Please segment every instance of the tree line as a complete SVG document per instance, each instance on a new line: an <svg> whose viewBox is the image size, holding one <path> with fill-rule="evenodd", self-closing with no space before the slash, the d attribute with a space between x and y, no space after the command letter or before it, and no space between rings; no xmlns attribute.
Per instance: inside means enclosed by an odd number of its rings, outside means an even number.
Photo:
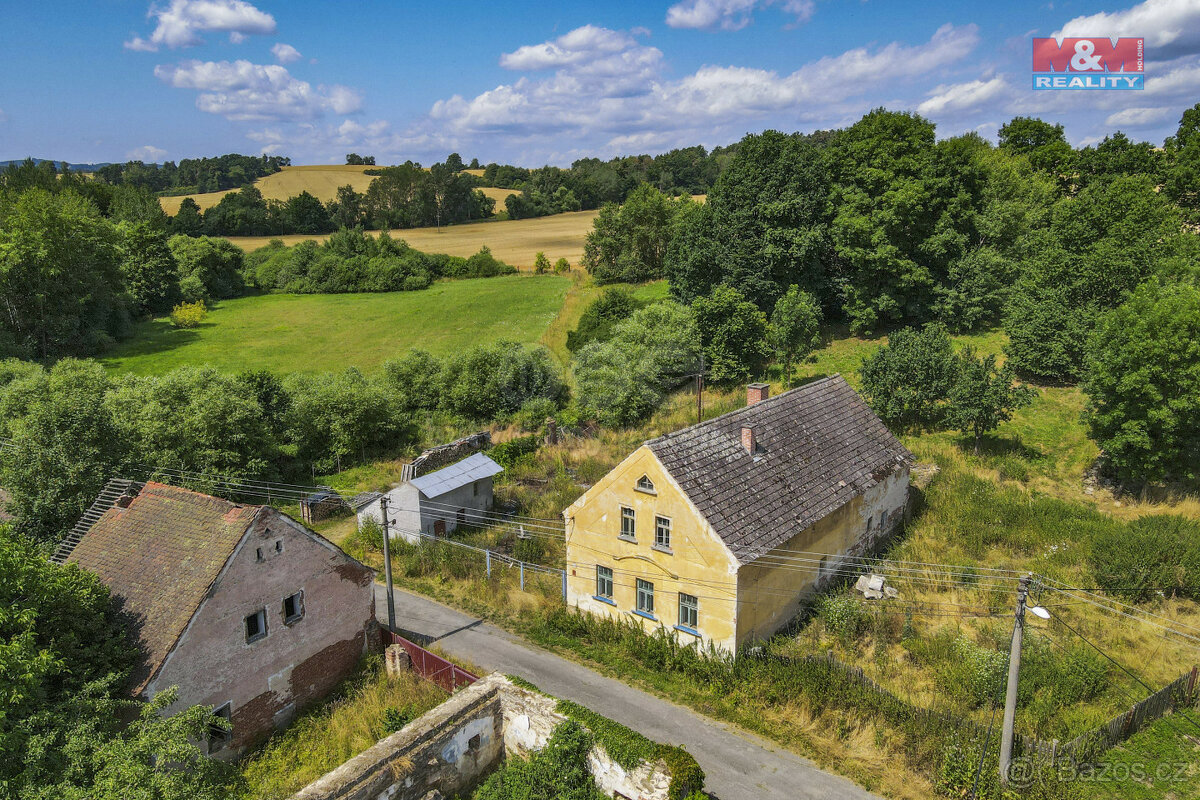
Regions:
<svg viewBox="0 0 1200 800"><path fill-rule="evenodd" d="M547 350L502 341L474 346L443 360L419 350L385 362L377 374L369 377L353 367L335 372L297 373L281 379L264 370L225 375L211 368L183 367L158 376L112 376L97 362L67 358L49 367L14 359L0 362L0 438L8 440L0 450L0 482L10 493L16 531L32 540L52 544L63 537L111 476L146 478L160 469L235 476L258 480L306 480L382 454L392 454L417 445L421 422L433 414L447 423L491 421L521 415L540 422L567 402L567 387ZM215 487L198 478L194 488L210 491Z"/></svg>
<svg viewBox="0 0 1200 800"><path fill-rule="evenodd" d="M278 172L282 167L291 165L290 158L281 156L228 154L223 156L181 160L177 163L170 161L159 164L146 164L140 160L103 166L95 172L97 180L112 186L122 185L143 188L155 193L184 194L202 193L239 188L265 176Z"/></svg>
<svg viewBox="0 0 1200 800"><path fill-rule="evenodd" d="M571 211L596 209L607 203L621 203L640 185L649 185L669 195L703 194L709 191L723 168L732 157L738 145L708 151L702 146L680 148L655 156L643 155L619 157L605 162L595 158L578 159L567 169L551 166L533 169L490 163L484 166L482 185L519 190L505 199L508 217L514 219L540 216Z"/></svg>

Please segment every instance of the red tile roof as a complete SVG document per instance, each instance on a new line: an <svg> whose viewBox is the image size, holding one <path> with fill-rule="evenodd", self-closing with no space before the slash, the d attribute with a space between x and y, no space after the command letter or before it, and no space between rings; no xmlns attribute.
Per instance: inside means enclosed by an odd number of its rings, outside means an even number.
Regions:
<svg viewBox="0 0 1200 800"><path fill-rule="evenodd" d="M135 633L144 651L144 661L133 677L135 694L141 692L168 655L262 506L242 505L177 487L149 482L125 509L114 505L91 527L67 560L97 574L124 603L124 610L133 617Z"/></svg>

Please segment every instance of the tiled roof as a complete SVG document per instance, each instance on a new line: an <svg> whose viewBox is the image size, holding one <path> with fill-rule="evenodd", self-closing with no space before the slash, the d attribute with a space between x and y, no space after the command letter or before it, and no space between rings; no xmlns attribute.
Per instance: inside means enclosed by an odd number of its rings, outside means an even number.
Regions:
<svg viewBox="0 0 1200 800"><path fill-rule="evenodd" d="M130 615L145 658L133 677L135 694L142 690L169 653L262 506L242 505L177 487L151 482L124 508L115 505L104 513L77 545L67 560L97 574L123 602L124 611Z"/></svg>
<svg viewBox="0 0 1200 800"><path fill-rule="evenodd" d="M879 482L897 463L913 463L912 454L894 437L841 376L828 377L646 443L741 563L748 563L794 536ZM753 458L742 444L742 427L753 428L759 451Z"/></svg>
<svg viewBox="0 0 1200 800"><path fill-rule="evenodd" d="M411 483L428 498L433 498L480 479L493 476L504 470L500 465L482 453L475 453L467 458L431 473L412 479Z"/></svg>

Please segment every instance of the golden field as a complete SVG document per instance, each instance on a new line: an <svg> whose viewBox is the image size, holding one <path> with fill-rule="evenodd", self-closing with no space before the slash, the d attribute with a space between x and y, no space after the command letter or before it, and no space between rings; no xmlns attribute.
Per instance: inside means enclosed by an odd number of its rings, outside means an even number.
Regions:
<svg viewBox="0 0 1200 800"><path fill-rule="evenodd" d="M255 184L266 199L285 200L307 191L325 203L334 200L339 187L349 184L358 192L365 192L375 176L364 174L365 170L379 168L370 166L354 165L311 165L282 167L281 171L257 180ZM159 198L166 214L175 216L185 197L192 197L203 211L216 205L225 195L236 190L227 190L216 192Z"/></svg>
<svg viewBox="0 0 1200 800"><path fill-rule="evenodd" d="M488 246L496 257L519 268L532 269L537 251L544 252L552 263L561 257L566 257L573 267L578 267L582 259L585 239L598 212L590 210L522 220L475 222L437 228L415 228L393 231L390 235L404 240L413 247L426 252L444 253L464 257L474 254L484 245ZM272 239L280 239L290 246L304 240L323 241L328 236L299 234L270 237L226 237L247 252L264 246Z"/></svg>

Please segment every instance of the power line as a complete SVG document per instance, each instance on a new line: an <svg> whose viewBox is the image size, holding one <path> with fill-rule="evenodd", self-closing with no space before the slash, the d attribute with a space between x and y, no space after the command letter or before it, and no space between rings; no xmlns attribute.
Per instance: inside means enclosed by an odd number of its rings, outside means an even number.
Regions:
<svg viewBox="0 0 1200 800"><path fill-rule="evenodd" d="M1117 667L1153 695L1156 691L1130 670L1110 656L1102 649L1065 621L1061 615L1055 615L1056 620L1106 659ZM1200 726L1183 711L1180 711L1180 715L1200 731Z"/></svg>

